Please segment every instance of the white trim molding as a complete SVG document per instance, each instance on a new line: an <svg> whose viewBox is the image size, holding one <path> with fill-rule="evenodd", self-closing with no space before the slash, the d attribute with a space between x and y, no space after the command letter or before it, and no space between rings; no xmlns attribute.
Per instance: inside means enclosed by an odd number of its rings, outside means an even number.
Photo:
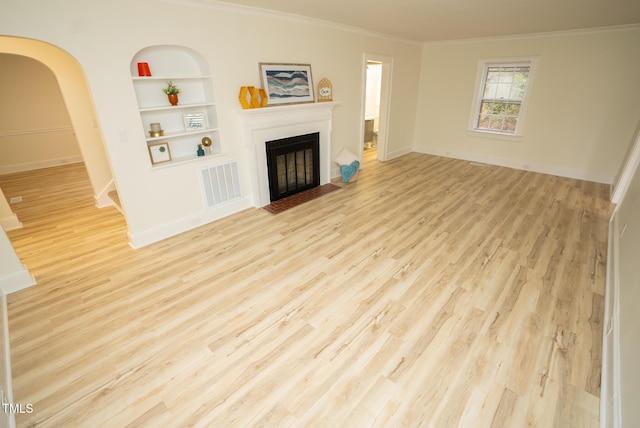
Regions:
<svg viewBox="0 0 640 428"><path fill-rule="evenodd" d="M624 196L637 169L640 164L640 131L637 131L634 145L625 162L620 175L613 184L612 190L611 203L618 204L623 200Z"/></svg>
<svg viewBox="0 0 640 428"><path fill-rule="evenodd" d="M445 150L427 148L423 147L414 147L413 151L420 153L476 162L522 170L580 180L589 181L605 184L612 184L613 176L594 175L586 171L564 169L560 169L543 164L535 164L526 162L522 162L512 159L501 158L471 153L454 152Z"/></svg>

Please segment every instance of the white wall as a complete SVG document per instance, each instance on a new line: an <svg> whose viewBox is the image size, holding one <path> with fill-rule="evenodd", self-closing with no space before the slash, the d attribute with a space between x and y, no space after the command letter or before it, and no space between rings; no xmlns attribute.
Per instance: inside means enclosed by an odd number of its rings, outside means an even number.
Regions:
<svg viewBox="0 0 640 428"><path fill-rule="evenodd" d="M346 147L357 153L361 126L362 59L364 51L391 56L394 60L391 122L389 128L390 151L400 151L412 146L420 62L420 46L349 31L330 25L322 25L269 15L240 13L236 8L196 6L192 3L179 3L114 0L109 2L61 0L54 4L33 0L3 2L0 6L0 26L5 34L41 40L64 49L79 62L84 71L91 90L132 239L142 236L151 239L199 225L211 218L203 206L197 170L206 164L199 162L151 170L142 126L130 77L130 62L136 53L147 46L167 44L185 46L197 51L208 61L212 72L223 150L227 155L219 160L240 159L245 185L245 195L249 194L246 155L241 145L242 135L237 115L239 87L245 85L260 86L258 62L310 63L315 81L325 76L333 82L334 99L342 103L335 110L333 125L333 150Z"/></svg>
<svg viewBox="0 0 640 428"><path fill-rule="evenodd" d="M423 49L419 103L414 150L481 161L611 184L619 168L634 132L640 112L640 79L634 77L640 75L640 26L588 32L426 44ZM485 58L505 58L535 56L540 60L531 84L522 138L506 140L468 131L479 60Z"/></svg>

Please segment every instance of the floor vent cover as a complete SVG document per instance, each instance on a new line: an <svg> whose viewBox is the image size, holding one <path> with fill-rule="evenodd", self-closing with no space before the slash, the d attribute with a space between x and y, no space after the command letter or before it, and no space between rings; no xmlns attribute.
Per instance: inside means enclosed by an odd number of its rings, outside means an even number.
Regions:
<svg viewBox="0 0 640 428"><path fill-rule="evenodd" d="M211 166L201 169L201 174L206 205L209 209L225 202L240 198L242 196L242 192L239 178L238 165L236 161L232 161L227 163Z"/></svg>

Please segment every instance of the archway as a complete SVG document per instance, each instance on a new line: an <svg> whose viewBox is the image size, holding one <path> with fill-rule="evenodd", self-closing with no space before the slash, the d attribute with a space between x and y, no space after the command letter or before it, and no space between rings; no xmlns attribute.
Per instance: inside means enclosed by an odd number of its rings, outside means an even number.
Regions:
<svg viewBox="0 0 640 428"><path fill-rule="evenodd" d="M25 56L37 60L49 68L56 78L75 134L88 172L98 207L112 204L107 196L108 192L114 188L114 181L106 153L101 132L85 76L77 60L65 51L52 45L40 41L15 37L0 36L0 53L5 53Z"/></svg>
<svg viewBox="0 0 640 428"><path fill-rule="evenodd" d="M62 49L40 41L15 37L0 36L0 54L12 54L31 58L43 64L51 70L57 80L80 150L90 181L97 207L113 205L108 195L111 190L115 189L115 185L87 83L79 63L70 55ZM15 272L0 272L0 277L10 280L11 284L6 284L5 290L15 291L33 284L28 275L22 275L29 272ZM15 251L9 242L3 241L0 246L0 254L10 256L15 255ZM5 215L12 214L9 207L9 213L0 213ZM27 278L23 281L17 281L21 278Z"/></svg>

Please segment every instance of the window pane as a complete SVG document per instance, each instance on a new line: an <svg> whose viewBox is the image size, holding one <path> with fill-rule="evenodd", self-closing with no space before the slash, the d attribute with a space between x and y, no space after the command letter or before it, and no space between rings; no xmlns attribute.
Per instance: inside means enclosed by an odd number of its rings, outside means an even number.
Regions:
<svg viewBox="0 0 640 428"><path fill-rule="evenodd" d="M514 69L511 67L507 68L504 68L501 70L499 82L501 83L505 83L510 84L513 80L513 75Z"/></svg>
<svg viewBox="0 0 640 428"><path fill-rule="evenodd" d="M513 116L518 116L520 111L520 104L516 104L508 103L506 107L506 112L505 110L506 115Z"/></svg>
<svg viewBox="0 0 640 428"><path fill-rule="evenodd" d="M486 82L489 83L496 83L499 81L500 73L500 67L488 67L486 78Z"/></svg>
<svg viewBox="0 0 640 428"><path fill-rule="evenodd" d="M515 132L517 123L517 118L515 117L506 117L504 121L504 131L513 132Z"/></svg>
<svg viewBox="0 0 640 428"><path fill-rule="evenodd" d="M493 130L496 130L501 131L503 128L503 123L504 117L502 116L492 116L490 119L490 123L489 128Z"/></svg>
<svg viewBox="0 0 640 428"><path fill-rule="evenodd" d="M490 117L490 115L486 114L481 114L479 117L478 121L477 128L482 129L489 129Z"/></svg>
<svg viewBox="0 0 640 428"><path fill-rule="evenodd" d="M507 99L510 97L511 87L511 83L502 83L498 84L498 88L496 92L496 97L494 98L503 99Z"/></svg>
<svg viewBox="0 0 640 428"><path fill-rule="evenodd" d="M485 114L489 114L493 113L494 109L494 103L490 102L483 101L481 105L480 113Z"/></svg>
<svg viewBox="0 0 640 428"><path fill-rule="evenodd" d="M496 98L497 84L493 83L486 83L482 98L486 98L491 99Z"/></svg>
<svg viewBox="0 0 640 428"><path fill-rule="evenodd" d="M504 114L506 109L507 103L491 102L483 101L481 107L481 113L491 114L495 115L500 114Z"/></svg>

